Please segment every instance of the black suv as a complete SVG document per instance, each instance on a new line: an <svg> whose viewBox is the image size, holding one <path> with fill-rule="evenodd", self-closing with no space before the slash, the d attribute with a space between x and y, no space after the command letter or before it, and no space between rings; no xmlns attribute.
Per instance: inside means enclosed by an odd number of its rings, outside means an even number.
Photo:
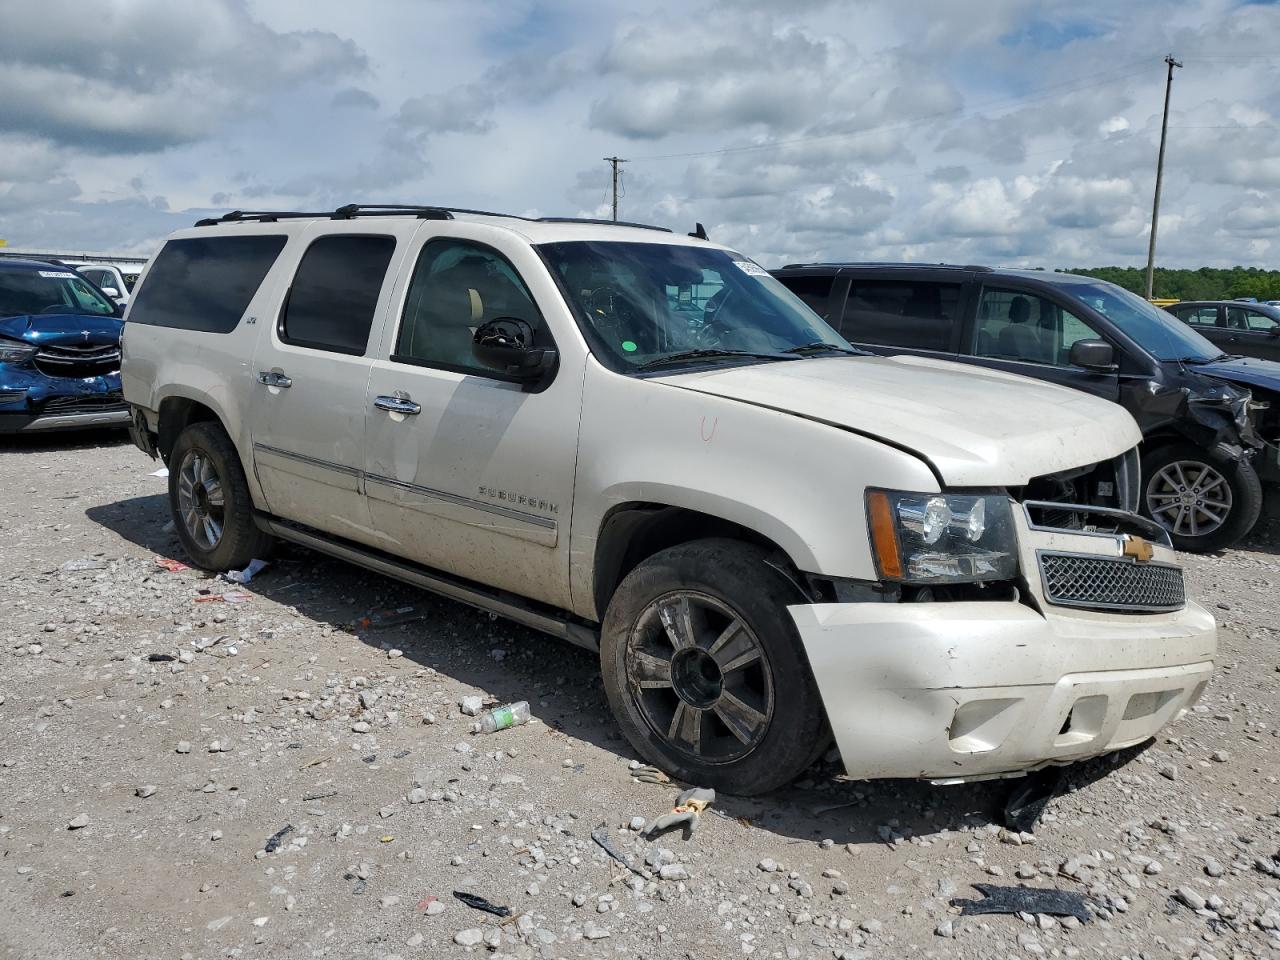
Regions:
<svg viewBox="0 0 1280 960"><path fill-rule="evenodd" d="M1193 327L1225 351L1273 361L1280 360L1280 307L1254 302L1232 301L1184 301L1165 307L1167 311Z"/></svg>
<svg viewBox="0 0 1280 960"><path fill-rule="evenodd" d="M1142 509L1170 532L1175 546L1188 551L1216 550L1234 543L1254 526L1262 505L1261 479L1280 480L1274 445L1280 434L1280 363L1229 356L1197 332L1136 295L1110 283L1077 275L968 266L852 263L787 265L773 274L856 346L877 354L906 354L965 362L1062 384L1117 401L1128 409L1144 432Z"/></svg>

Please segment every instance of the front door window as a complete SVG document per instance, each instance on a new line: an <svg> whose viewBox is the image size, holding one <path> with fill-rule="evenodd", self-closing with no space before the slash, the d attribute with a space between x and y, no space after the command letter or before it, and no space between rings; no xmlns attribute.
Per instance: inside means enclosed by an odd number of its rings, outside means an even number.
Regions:
<svg viewBox="0 0 1280 960"><path fill-rule="evenodd" d="M1089 325L1051 300L1027 292L989 287L984 289L979 304L970 352L975 356L1034 363L1062 367L1068 366L1071 347L1076 341L1101 339L1098 333Z"/></svg>

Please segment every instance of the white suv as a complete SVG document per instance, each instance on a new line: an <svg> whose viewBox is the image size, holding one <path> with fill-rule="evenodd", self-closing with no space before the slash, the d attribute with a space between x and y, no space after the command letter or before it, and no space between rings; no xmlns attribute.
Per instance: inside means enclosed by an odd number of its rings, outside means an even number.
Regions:
<svg viewBox="0 0 1280 960"><path fill-rule="evenodd" d="M1183 595L1182 575L1163 531L1130 512L1136 493L1136 424L1120 406L1057 386L942 361L861 356L753 261L704 239L633 225L511 217L452 209L348 207L331 214L237 213L174 234L144 273L125 320L123 381L137 444L170 465L169 494L178 532L193 561L209 569L240 567L280 537L430 589L599 651L605 691L623 731L642 756L682 779L734 793L759 793L789 782L834 738L850 776L954 780L1016 773L1139 744L1193 704L1210 678L1217 645L1213 618Z"/></svg>

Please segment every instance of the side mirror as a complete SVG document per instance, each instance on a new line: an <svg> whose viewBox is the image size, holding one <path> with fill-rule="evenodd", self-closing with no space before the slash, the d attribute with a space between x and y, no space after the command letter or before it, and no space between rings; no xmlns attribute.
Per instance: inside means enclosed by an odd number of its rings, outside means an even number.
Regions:
<svg viewBox="0 0 1280 960"><path fill-rule="evenodd" d="M539 380L554 367L558 352L553 348L533 346L534 330L528 322L517 318L503 317L485 322L478 327L473 337L472 353L480 363L521 382L531 382Z"/></svg>
<svg viewBox="0 0 1280 960"><path fill-rule="evenodd" d="M101 288L102 292L112 299L119 299L121 293L113 286L106 286Z"/></svg>
<svg viewBox="0 0 1280 960"><path fill-rule="evenodd" d="M1114 368L1114 354L1113 347L1108 343L1099 339L1087 339L1077 341L1072 344L1069 355L1069 363L1073 366L1100 372L1111 372Z"/></svg>

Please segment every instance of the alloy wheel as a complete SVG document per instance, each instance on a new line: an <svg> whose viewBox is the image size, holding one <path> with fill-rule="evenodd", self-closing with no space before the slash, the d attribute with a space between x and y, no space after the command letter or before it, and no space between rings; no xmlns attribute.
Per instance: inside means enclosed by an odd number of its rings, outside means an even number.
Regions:
<svg viewBox="0 0 1280 960"><path fill-rule="evenodd" d="M775 710L772 672L762 644L742 618L719 599L696 591L678 591L656 598L641 612L628 638L625 662L628 689L634 704L649 727L672 748L701 763L729 763L753 751L764 738Z"/></svg>
<svg viewBox="0 0 1280 960"><path fill-rule="evenodd" d="M1181 460L1169 463L1156 472L1148 482L1146 490L1147 505L1153 519L1173 534L1185 537L1205 536L1219 529L1230 514L1233 499L1230 485L1223 473L1212 465L1201 461Z"/></svg>
<svg viewBox="0 0 1280 960"><path fill-rule="evenodd" d="M196 448L187 452L179 469L178 482L178 503L180 517L188 534L201 550L215 549L222 536L225 512L225 500L222 480L207 455Z"/></svg>

